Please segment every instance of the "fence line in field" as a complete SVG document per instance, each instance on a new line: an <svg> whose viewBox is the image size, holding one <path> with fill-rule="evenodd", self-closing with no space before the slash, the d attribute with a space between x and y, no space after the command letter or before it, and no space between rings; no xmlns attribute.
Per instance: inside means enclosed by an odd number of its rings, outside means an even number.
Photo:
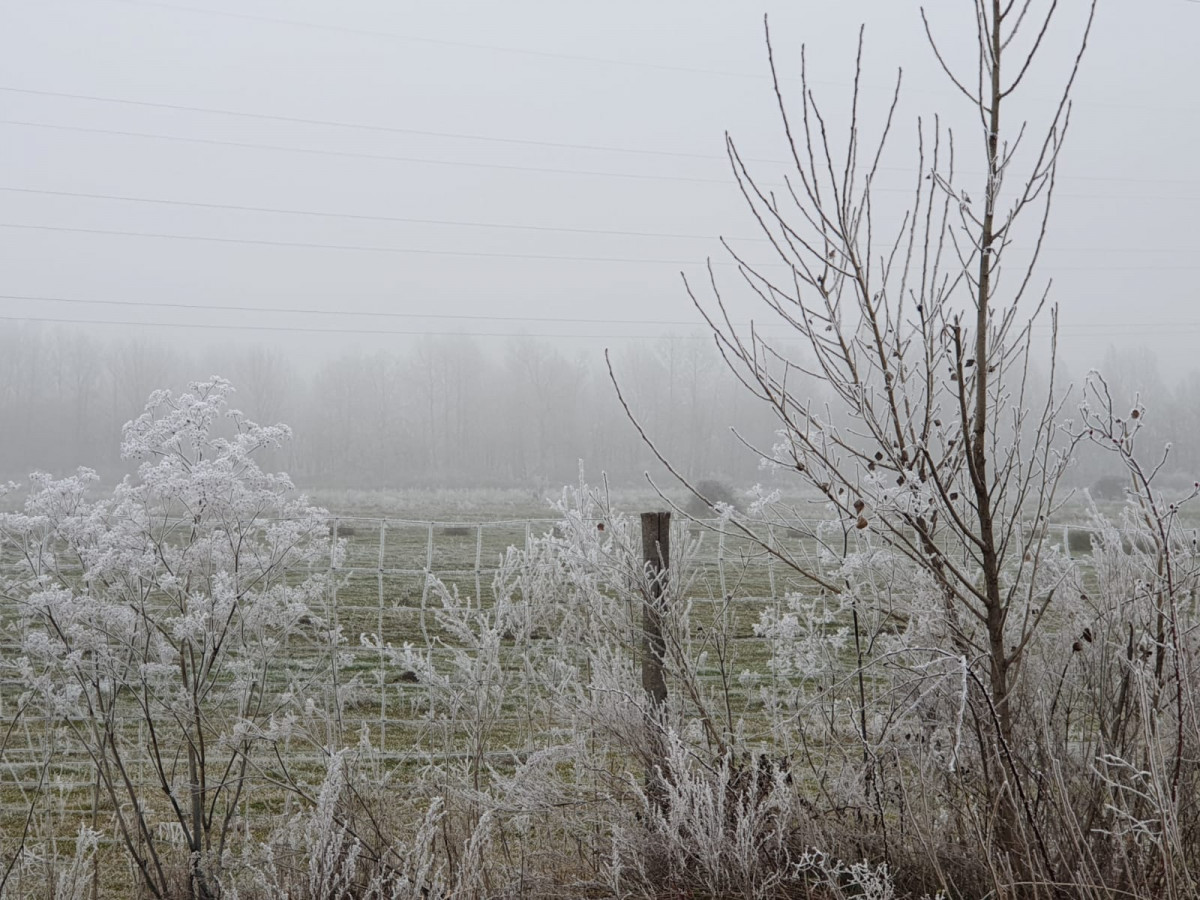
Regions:
<svg viewBox="0 0 1200 900"><path fill-rule="evenodd" d="M451 749L411 751L388 749L388 730L431 725L430 720L404 710L397 684L387 680L386 642L403 634L425 637L424 651L452 652L430 644L427 617L432 578L473 585L477 602L483 602L486 581L499 573L502 553L510 546L528 548L535 537L553 530L558 518L516 518L470 521L422 520L366 516L337 516L330 519L331 547L324 566L311 569L342 577L332 579L330 606L334 626L353 623L347 651L375 672L378 682L378 713L366 712L375 703L364 699L375 691L368 676L363 682L363 713L349 718L378 729L378 744L388 759L450 761L462 757L464 751ZM718 519L699 522L698 527L716 537L705 541L696 562L706 569L713 598L775 605L798 586L798 580L778 570L786 567L775 555L795 540L793 550L819 564L820 547L803 536L817 532L817 523L798 524L800 528L762 522L758 546L737 530L724 527ZM36 745L26 748L9 747L1 764L7 773L4 783L22 790L39 790L41 785ZM56 784L59 788L89 787L93 782L72 776L76 766L87 767L87 759L62 759ZM18 682L0 679L0 722L11 717ZM1060 533L1063 551L1070 555L1070 531L1091 529L1071 523L1051 525L1051 529ZM356 644L357 633L374 630L380 638L378 648ZM418 618L405 629L399 627L400 614ZM339 565L335 548L344 538L345 556ZM23 716L26 725L39 725L39 717ZM398 592L404 579L410 580L408 595ZM756 641L765 639L742 635L734 640ZM6 653L16 632L9 630ZM500 753L509 756L523 752L516 750Z"/></svg>
<svg viewBox="0 0 1200 900"><path fill-rule="evenodd" d="M328 571L357 576L377 575L379 582L379 602L383 603L383 577L419 577L427 579L422 591L422 609L428 603L428 578L473 578L476 598L483 596L483 578L500 572L499 566L483 565L484 531L490 529L513 529L521 532L520 546L527 550L537 527L549 532L560 520L552 518L522 518L468 521L399 519L390 517L338 516L331 519L331 532L334 537L357 537L358 528L378 532L378 549L376 565L335 564L332 545ZM731 560L727 546L727 538L749 540L743 533L720 527L720 520L697 520L697 527L716 536L715 554L710 558L701 558L700 562L716 566L721 597L730 598L726 568L735 560L739 566L761 565L766 576L767 596L774 601L780 597L777 573L780 544L778 532L782 530L796 537L817 532L819 523L803 523L803 529L774 523L763 523L766 534L756 536L761 543L758 552ZM419 529L424 531L424 566L386 566L387 533L389 529ZM436 540L439 530L443 537L475 535L473 563L465 567L439 567L434 565ZM1062 549L1070 559L1071 553L1069 535L1071 531L1090 532L1090 527L1073 523L1053 523L1050 532L1059 532Z"/></svg>
<svg viewBox="0 0 1200 900"><path fill-rule="evenodd" d="M347 603L338 600L339 585L335 579L332 604L335 615L356 611L374 613L380 642L378 664L382 672L384 664L385 611L390 608L385 586L386 578L420 578L419 628L422 635L427 635L427 617L431 579L473 580L477 602L483 602L484 580L500 572L498 560L495 566L484 565L484 533L486 529L507 530L519 539L519 545L527 550L534 536L551 531L561 520L554 518L516 518L472 521L418 520L363 516L335 516L331 521L331 536L357 542L361 532L377 534L378 549L369 555L375 562L374 566L344 564L336 566L332 541L328 571L352 577L375 578L375 605ZM795 528L776 523L762 523L765 534L756 537L761 542L752 554L731 557L729 539L750 540L736 531L723 527L721 520L697 520L695 524L703 531L716 534L715 553L710 557L703 554L695 562L715 568L716 584L724 601L751 600L778 603L796 582L779 575L780 531L800 541L806 534L815 534L824 522L797 523ZM387 567L388 531L408 530L423 533L423 566ZM474 532L473 558L468 554L468 567L435 567L437 536L467 538ZM742 585L746 571L758 567L760 581L750 583L766 590L756 593L730 592L729 570L736 567ZM388 717L388 687L380 677L379 724L380 742L385 741L389 722L395 726L399 720ZM1063 552L1070 558L1070 531L1090 531L1086 527L1071 523L1054 524L1049 527L1059 533ZM815 560L820 569L818 546ZM515 539L509 546L519 546ZM400 608L393 602L390 609Z"/></svg>
<svg viewBox="0 0 1200 900"><path fill-rule="evenodd" d="M350 640L345 649L365 670L355 711L348 711L344 725L349 734L355 725L370 724L382 758L395 762L448 761L464 758L465 751L449 746L411 751L389 746L389 736L441 725L423 717L415 706L433 685L400 685L387 679L386 643L409 637L437 656L454 652L428 640L432 578L473 587L476 601L481 603L508 547L529 548L534 538L553 531L560 518L513 518L467 521L360 516L335 516L330 519L330 549L322 564L294 574L332 574L329 610L334 628L344 624ZM761 551L739 555L732 550L733 536L712 520L702 526L716 533L716 540L706 540L699 562L714 575L722 597L731 599L732 571L755 567L759 577L750 584L739 580L756 600L777 596L784 582L776 577L775 560ZM26 746L8 746L1 762L3 786L29 792L45 790L43 746L31 739ZM54 764L53 788L60 791L88 790L95 786L88 757L63 747ZM0 725L15 715L21 684L14 678L0 677ZM55 720L51 717L21 714L22 727L38 730ZM10 629L0 639L4 652L19 651L20 633ZM374 631L379 635L379 648L359 644L358 633ZM316 760L316 749L291 754L291 761ZM530 750L497 751L496 758L518 757ZM773 527L767 531L770 547L777 545ZM340 563L335 549L340 543L346 550Z"/></svg>

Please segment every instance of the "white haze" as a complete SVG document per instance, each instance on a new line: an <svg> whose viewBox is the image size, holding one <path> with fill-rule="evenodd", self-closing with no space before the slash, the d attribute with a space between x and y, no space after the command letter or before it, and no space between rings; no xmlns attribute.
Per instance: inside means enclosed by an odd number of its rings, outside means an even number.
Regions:
<svg viewBox="0 0 1200 900"><path fill-rule="evenodd" d="M651 463L612 395L600 352L608 346L646 424L680 453L689 475L753 478L753 461L738 453L724 426L740 423L755 440L770 437L707 353L678 272L702 279L706 257L728 284L735 275L717 238L724 235L751 259L766 260L722 155L727 130L768 181L781 178L785 152L766 69L761 13L769 11L778 60L795 91L801 43L836 132L843 119L859 22L867 24L863 122L876 124L901 66L905 85L880 194L900 207L915 174L912 136L917 115L965 124L963 102L936 68L913 2L682 3L419 3L294 0L10 0L0 8L0 474L115 463L116 434L150 389L221 371L242 387L240 402L252 416L289 420L299 437L290 465L312 480L363 483L534 483L570 478L576 458L631 479ZM1192 170L1199 140L1200 2L1103 3L1081 76L1041 273L1062 313L1061 352L1070 373L1106 364L1125 393L1158 389L1161 437L1181 438L1199 431L1190 412L1200 318L1195 283L1200 177ZM1070 6L1019 106L1036 123L1053 102L1077 25ZM969 54L973 24L951 0L933 0L926 6L947 44Z"/></svg>

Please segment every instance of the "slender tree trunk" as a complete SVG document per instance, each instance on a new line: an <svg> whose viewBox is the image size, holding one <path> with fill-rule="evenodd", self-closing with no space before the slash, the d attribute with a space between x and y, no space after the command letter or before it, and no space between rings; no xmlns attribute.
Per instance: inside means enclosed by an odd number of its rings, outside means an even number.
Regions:
<svg viewBox="0 0 1200 900"><path fill-rule="evenodd" d="M999 186L999 137L1002 99L1001 72L1002 41L1001 24L1003 15L1000 0L992 0L990 90L986 144L987 159L985 205L981 228L974 363L975 377L974 413L971 438L971 476L977 505L986 606L990 686L997 719L998 742L995 772L1006 772L1005 749L1013 746L1013 724L1008 681L1009 658L1005 645L1006 604L1002 593L1000 563L989 479L988 422L991 412L989 400L989 344L993 259L996 241L995 224L996 198ZM1021 851L1018 835L1018 810L1013 791L1015 786L1002 779L1002 795L998 810L997 839L1001 849L1014 853Z"/></svg>

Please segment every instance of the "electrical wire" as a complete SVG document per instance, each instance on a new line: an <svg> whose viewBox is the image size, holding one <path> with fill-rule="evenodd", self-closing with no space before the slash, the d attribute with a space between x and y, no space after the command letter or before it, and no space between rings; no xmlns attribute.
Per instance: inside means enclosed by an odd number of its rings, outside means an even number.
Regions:
<svg viewBox="0 0 1200 900"><path fill-rule="evenodd" d="M35 195L111 201L205 209L276 214L309 217L412 224L520 230L537 232L700 240L716 240L717 234L682 233L592 228L421 218L383 215L343 213L235 204L227 204L182 200L8 186L0 186L0 191ZM746 241L765 242L766 238L731 238L740 242Z"/></svg>
<svg viewBox="0 0 1200 900"><path fill-rule="evenodd" d="M101 135L199 145L302 154L308 155L424 165L586 177L594 177L648 181L714 185L729 188L735 183L733 177L719 178L596 170L438 159L292 146L288 145L178 136L156 133L9 119L0 121L0 125ZM1129 195L1062 193L1054 195L1059 198L1101 200L1177 202L1194 203L1200 198L1188 195L1150 195L1141 193ZM884 187L872 184L872 193L913 194L912 187ZM761 182L760 187L783 187L781 182Z"/></svg>
<svg viewBox="0 0 1200 900"><path fill-rule="evenodd" d="M0 85L0 92L4 92L165 110L216 115L253 120L312 125L364 131L561 149L727 162L727 155L693 152L529 139L410 128L288 115L239 111L225 108L162 102ZM1056 177L1061 180L1100 181L1136 184L1200 184L1198 180L1182 178L1138 178L1126 176L1095 176L1064 174ZM744 161L774 165L792 165L787 159L746 156ZM913 167L897 166L879 166L881 170L911 173ZM967 171L960 174L981 174Z"/></svg>
<svg viewBox="0 0 1200 900"><path fill-rule="evenodd" d="M623 334L492 332L405 330L273 325L259 325L216 323L185 323L99 320L0 315L0 321L29 322L55 324L149 328L171 328L277 332L377 336L505 338L582 339L607 340L713 340L712 334L680 335Z"/></svg>
<svg viewBox="0 0 1200 900"><path fill-rule="evenodd" d="M0 300L67 303L74 304L143 307L163 309L246 312L345 317L349 316L408 319L442 319L451 320L551 324L662 326L701 326L699 321L675 320L627 319L531 316L513 316L437 313L418 313L387 311L356 311L345 309L331 309L295 307L270 307L222 304L194 303L170 303L159 301L144 301L69 297L42 295L0 294Z"/></svg>
<svg viewBox="0 0 1200 900"><path fill-rule="evenodd" d="M223 10L216 10L156 0L109 0L113 2L153 7L176 12L239 19L264 23L440 46L453 47L558 60L732 78L758 80L770 80L766 72L755 73L658 63L641 60L629 60L505 46L492 44L408 35L392 32ZM1094 100L1072 101L1085 106L1143 111L1159 110L1173 114L1199 112L1199 108ZM849 82L809 79L807 85L851 86ZM944 96L958 96L948 88L927 89L916 92ZM1058 103L1058 98L1043 97L1041 102ZM895 87L889 83L885 89L890 93Z"/></svg>
<svg viewBox="0 0 1200 900"><path fill-rule="evenodd" d="M587 228L564 226L435 219L368 214L345 213L237 204L229 204L99 193L31 188L0 185L0 191L32 195L121 202L179 207L347 220L512 230L552 233L716 241L718 234L707 234ZM1101 252L1106 253L1155 254L1159 253L1177 255L1191 253L1190 249L1165 247L1149 248L1087 246L1083 247L1045 247L1042 252L1071 253ZM767 243L767 237L727 237L727 239L739 243Z"/></svg>
<svg viewBox="0 0 1200 900"><path fill-rule="evenodd" d="M641 181L653 181L719 185L727 187L732 184L732 179L705 178L688 176L606 171L440 159L290 146L286 145L189 137L123 130L18 120L0 120L0 125L95 134L202 145L358 159L447 167L577 176L629 179ZM876 188L876 190L902 190Z"/></svg>
<svg viewBox="0 0 1200 900"><path fill-rule="evenodd" d="M626 60L558 52L509 47L498 45L407 35L399 33L274 17L242 12L234 12L147 0L110 0L110 1L163 9L172 11L231 18L264 23L350 34L438 46L454 47L542 58L692 74L701 74L760 80L766 79L768 75L673 65L635 60Z"/></svg>
<svg viewBox="0 0 1200 900"><path fill-rule="evenodd" d="M323 249L360 252L542 261L585 262L685 266L701 263L699 259L678 259L546 254L394 247L373 245L274 240L127 230L0 222L0 228L96 235L207 242L225 244L310 249ZM713 263L726 266L734 263ZM766 266L777 266L782 264L762 264Z"/></svg>
<svg viewBox="0 0 1200 900"><path fill-rule="evenodd" d="M704 264L702 259L684 259L571 255L393 247L372 245L291 241L109 229L23 223L0 222L0 228L110 236L209 242L223 244L401 254L519 260L690 266ZM1200 271L1200 265L1155 265L1121 265L1043 266L1042 271ZM786 264L775 262L749 263L750 269L787 268ZM718 261L709 263L714 266L740 268L740 263Z"/></svg>
<svg viewBox="0 0 1200 900"><path fill-rule="evenodd" d="M725 162L727 158L723 155L541 140L491 136L470 133L429 130L286 115L248 112L205 106L149 101L0 85L0 92L79 100L144 108L216 115L252 120L311 125L365 131L550 148L696 159ZM781 163L785 160L760 160L750 161Z"/></svg>
<svg viewBox="0 0 1200 900"><path fill-rule="evenodd" d="M1 293L0 300L65 303L88 306L96 305L210 312L242 312L278 315L336 316L341 318L432 319L473 322L500 322L543 325L549 324L687 327L706 329L700 320L636 319L606 319L577 317L509 316L470 314L337 310L307 307L270 307L229 304L181 303ZM1200 330L1200 321L1177 321L1173 322L1119 322L1060 324L1058 332L1083 337L1098 337L1132 334L1146 335L1188 333ZM346 333L420 335L522 336L520 332L404 331L384 331L347 328ZM191 327L187 324L175 323L113 322L105 320L65 319L1 316L8 319L77 324L120 324L162 327ZM202 327L251 328L257 330L273 329L321 332L330 329L309 327L219 325L213 324ZM539 336L552 337L633 337L649 339L657 335L604 335L551 333ZM792 330L788 323L754 322L755 330L775 329ZM751 323L736 322L734 327L749 328ZM1049 324L1034 327L1048 331Z"/></svg>

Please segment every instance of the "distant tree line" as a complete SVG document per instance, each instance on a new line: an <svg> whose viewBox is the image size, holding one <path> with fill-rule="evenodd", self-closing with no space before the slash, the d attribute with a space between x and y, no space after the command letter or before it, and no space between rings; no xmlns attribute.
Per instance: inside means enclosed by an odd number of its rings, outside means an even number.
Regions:
<svg viewBox="0 0 1200 900"><path fill-rule="evenodd" d="M114 478L128 470L115 451L123 424L138 415L150 391L219 373L237 388L231 403L258 423L288 422L296 437L272 464L290 471L301 485L342 487L469 486L557 487L577 478L580 459L596 477L603 471L616 481L636 480L657 464L617 401L599 350L572 355L547 339L521 338L485 345L469 337L430 337L397 351L341 355L314 368L266 345L190 350L148 338L102 338L72 328L7 323L0 331L0 479L22 479L34 469L64 474L85 463ZM752 440L771 440L772 425L764 415L744 416L736 385L720 364L712 344L699 340L664 339L660 342L637 341L614 353L614 365L634 409L648 430L692 476L746 482L760 478L728 428L733 425Z"/></svg>
<svg viewBox="0 0 1200 900"><path fill-rule="evenodd" d="M572 354L544 338L515 337L497 345L462 336L424 337L403 350L365 354L346 353L314 368L264 344L188 350L146 337L99 338L76 328L6 322L0 335L0 480L21 480L34 469L64 474L85 463L114 478L128 469L116 453L121 427L139 413L150 391L219 373L237 388L232 403L257 422L289 422L296 437L270 464L290 471L300 484L312 487L515 486L545 489L574 481L581 459L593 477L603 472L619 484L639 481L645 471L662 472L618 402L599 351ZM762 410L750 408L710 343L700 340L631 341L613 354L613 365L632 410L663 452L690 478L716 480L742 486L765 479L729 429L763 447L773 442L775 425ZM1099 362L1118 404L1153 396L1154 415L1143 424L1146 446L1173 442L1166 472L1182 480L1200 472L1200 369L1168 384L1149 350L1110 351ZM1076 486L1120 491L1100 454L1082 454L1069 478Z"/></svg>

